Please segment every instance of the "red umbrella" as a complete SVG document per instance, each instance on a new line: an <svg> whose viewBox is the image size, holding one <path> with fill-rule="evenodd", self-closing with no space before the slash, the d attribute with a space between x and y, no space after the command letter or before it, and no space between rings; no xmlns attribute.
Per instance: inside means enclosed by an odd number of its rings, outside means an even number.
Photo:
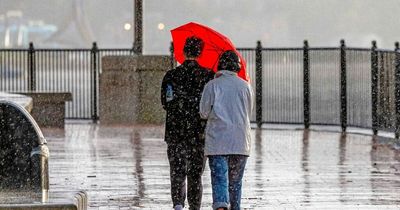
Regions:
<svg viewBox="0 0 400 210"><path fill-rule="evenodd" d="M188 37L195 36L203 40L204 42L204 48L202 53L197 60L200 65L207 68L217 71L218 61L221 54L225 51L229 50L233 50L237 53L240 58L242 67L237 75L247 81L250 80L249 79L246 73L246 63L245 61L232 43L227 37L220 33L208 27L194 22L191 22L171 30L171 33L173 41L175 59L180 63L184 62L185 58L183 50L185 42Z"/></svg>

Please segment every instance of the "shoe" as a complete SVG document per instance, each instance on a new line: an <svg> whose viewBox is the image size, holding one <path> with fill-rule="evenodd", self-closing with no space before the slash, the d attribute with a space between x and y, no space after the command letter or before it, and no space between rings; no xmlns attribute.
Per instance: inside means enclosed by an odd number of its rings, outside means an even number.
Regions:
<svg viewBox="0 0 400 210"><path fill-rule="evenodd" d="M176 205L174 208L174 210L183 210L183 206L181 205Z"/></svg>

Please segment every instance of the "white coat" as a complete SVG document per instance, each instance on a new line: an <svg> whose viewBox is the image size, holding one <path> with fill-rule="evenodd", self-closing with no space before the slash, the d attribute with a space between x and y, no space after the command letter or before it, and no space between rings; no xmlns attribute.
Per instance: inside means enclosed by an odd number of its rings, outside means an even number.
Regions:
<svg viewBox="0 0 400 210"><path fill-rule="evenodd" d="M208 119L205 135L205 155L229 155L233 154L238 155L249 155L250 151L250 143L251 139L250 134L250 119L253 102L253 92L249 83L238 77L235 72L225 70L221 70L216 73L221 75L207 83L204 89L200 103L200 116L205 119Z"/></svg>

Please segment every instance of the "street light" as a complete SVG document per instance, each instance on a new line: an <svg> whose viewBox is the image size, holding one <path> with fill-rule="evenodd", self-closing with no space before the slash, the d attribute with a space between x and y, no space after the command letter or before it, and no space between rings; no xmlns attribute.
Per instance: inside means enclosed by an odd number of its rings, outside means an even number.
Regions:
<svg viewBox="0 0 400 210"><path fill-rule="evenodd" d="M165 26L163 23L159 23L158 26L159 31L160 30L164 30Z"/></svg>
<svg viewBox="0 0 400 210"><path fill-rule="evenodd" d="M137 54L142 54L143 46L143 40L142 36L143 32L143 26L142 22L143 16L143 0L134 0L134 40L133 49L136 55Z"/></svg>
<svg viewBox="0 0 400 210"><path fill-rule="evenodd" d="M124 25L124 29L127 31L131 30L132 26L130 23L125 23Z"/></svg>

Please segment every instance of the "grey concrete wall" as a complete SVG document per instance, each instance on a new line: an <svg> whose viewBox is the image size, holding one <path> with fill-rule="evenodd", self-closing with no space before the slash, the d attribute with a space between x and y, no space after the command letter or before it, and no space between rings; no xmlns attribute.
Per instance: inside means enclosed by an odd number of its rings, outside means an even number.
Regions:
<svg viewBox="0 0 400 210"><path fill-rule="evenodd" d="M100 75L99 86L99 119L101 124L162 124L164 120L165 114L161 106L160 95L161 82L164 75L170 64L170 56L106 56L102 58L102 71Z"/></svg>

